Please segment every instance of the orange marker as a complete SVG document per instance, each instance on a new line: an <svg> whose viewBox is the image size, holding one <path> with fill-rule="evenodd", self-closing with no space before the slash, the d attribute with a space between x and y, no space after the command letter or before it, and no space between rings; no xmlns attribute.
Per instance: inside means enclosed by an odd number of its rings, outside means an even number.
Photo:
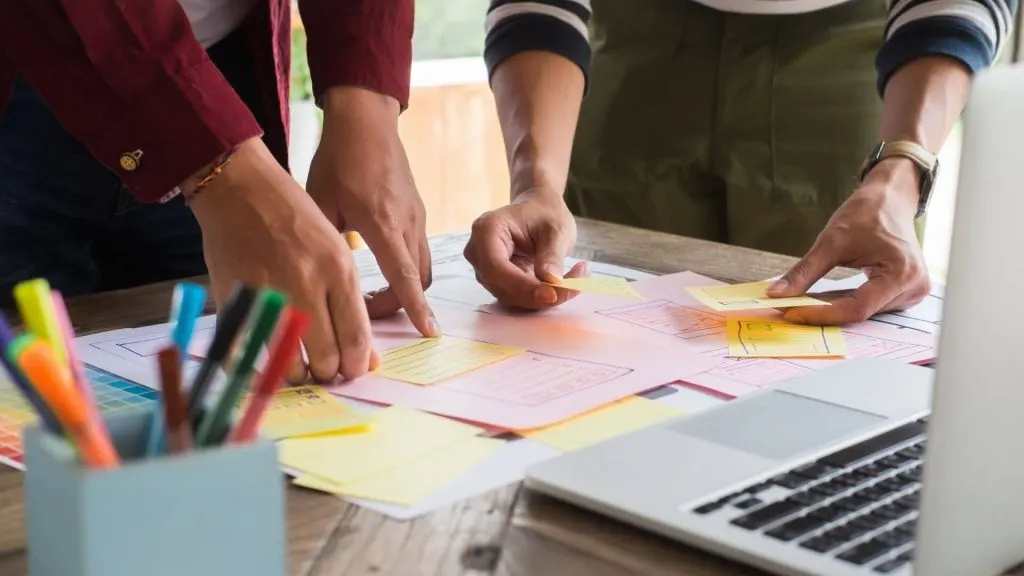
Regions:
<svg viewBox="0 0 1024 576"><path fill-rule="evenodd" d="M24 333L10 347L8 352L12 360L18 364L27 378L50 407L77 448L84 463L91 468L111 468L119 465L119 456L100 422L90 421L90 413L71 379L69 371L61 364L49 343Z"/></svg>

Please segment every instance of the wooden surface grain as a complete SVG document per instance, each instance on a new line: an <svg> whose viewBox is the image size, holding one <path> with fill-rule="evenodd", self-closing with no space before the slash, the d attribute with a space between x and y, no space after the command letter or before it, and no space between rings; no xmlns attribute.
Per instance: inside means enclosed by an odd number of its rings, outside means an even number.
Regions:
<svg viewBox="0 0 1024 576"><path fill-rule="evenodd" d="M642 575L704 576L717 575L739 576L758 573L687 547L510 485L407 522L396 521L329 495L293 488L288 491L289 576L412 575L583 576ZM661 273L688 270L733 282L760 280L784 272L796 259L752 250L596 222L580 220L577 257ZM86 296L69 301L69 312L80 333L165 322L172 284L167 283L118 292ZM3 467L0 471L0 576L27 575L21 472Z"/></svg>

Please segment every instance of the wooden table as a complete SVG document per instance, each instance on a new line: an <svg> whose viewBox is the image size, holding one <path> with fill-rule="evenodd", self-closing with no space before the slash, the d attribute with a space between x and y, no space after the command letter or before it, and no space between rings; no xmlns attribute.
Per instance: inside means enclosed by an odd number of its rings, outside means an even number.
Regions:
<svg viewBox="0 0 1024 576"><path fill-rule="evenodd" d="M290 576L391 574L399 576L473 574L489 574L505 576L708 575L738 576L757 572L524 490L518 485L511 485L406 523L395 521L331 496L290 487L288 494ZM760 280L783 272L794 262L793 258L687 238L580 220L577 257L661 273L688 270L732 282ZM83 297L69 302L70 315L82 333L164 322L172 284L162 284L124 291ZM20 576L28 573L25 546L21 472L0 468L0 576Z"/></svg>

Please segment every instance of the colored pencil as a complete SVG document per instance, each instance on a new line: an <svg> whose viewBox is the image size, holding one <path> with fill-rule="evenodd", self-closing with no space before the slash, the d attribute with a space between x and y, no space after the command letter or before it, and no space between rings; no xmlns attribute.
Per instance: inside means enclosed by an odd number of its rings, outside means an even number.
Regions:
<svg viewBox="0 0 1024 576"><path fill-rule="evenodd" d="M256 297L256 292L253 288L240 284L235 289L218 318L213 339L189 390L188 408L190 421L196 426L204 412L204 400L212 383L217 369L227 357L235 340L251 310Z"/></svg>
<svg viewBox="0 0 1024 576"><path fill-rule="evenodd" d="M119 457L108 435L89 414L82 399L71 382L68 370L60 364L49 342L24 333L9 348L9 352L39 393L53 410L76 447L82 460L87 466L95 468L111 468L119 465Z"/></svg>
<svg viewBox="0 0 1024 576"><path fill-rule="evenodd" d="M14 296L17 306L27 330L50 344L57 360L62 366L67 367L68 363L67 351L53 304L50 287L46 279L35 279L18 283L14 288Z"/></svg>
<svg viewBox="0 0 1024 576"><path fill-rule="evenodd" d="M204 415L197 432L195 441L198 446L208 446L220 443L225 439L229 430L232 413L238 401L248 385L254 370L254 365L259 353L271 334L286 303L285 297L279 292L269 289L260 290L256 314L241 356L237 362L220 397L212 409Z"/></svg>
<svg viewBox="0 0 1024 576"><path fill-rule="evenodd" d="M188 421L187 408L183 391L181 385L182 366L180 349L176 346L169 346L159 351L158 358L161 380L161 385L167 441L170 453L177 454L188 451L191 447L191 427Z"/></svg>
<svg viewBox="0 0 1024 576"><path fill-rule="evenodd" d="M170 315L171 343L179 349L179 359L183 360L187 355L197 321L202 313L206 298L206 290L201 285L189 282L183 282L175 285ZM152 414L147 445L147 454L154 455L161 453L163 449L165 434L164 412L157 407ZM166 403L166 399L162 396L162 403Z"/></svg>
<svg viewBox="0 0 1024 576"><path fill-rule="evenodd" d="M15 338L14 334L2 313L0 313L0 361L6 370L12 383L16 386L35 411L45 428L56 434L63 434L63 428L56 416L40 395L26 378L17 363L10 360L8 356L8 351L12 342Z"/></svg>
<svg viewBox="0 0 1024 576"><path fill-rule="evenodd" d="M232 430L227 441L231 443L243 443L251 441L258 435L260 420L270 405L276 392L281 384L288 366L297 354L300 341L311 320L306 314L292 307L287 307L284 312L272 345L271 344L268 360L259 382L250 396L249 403L239 422Z"/></svg>

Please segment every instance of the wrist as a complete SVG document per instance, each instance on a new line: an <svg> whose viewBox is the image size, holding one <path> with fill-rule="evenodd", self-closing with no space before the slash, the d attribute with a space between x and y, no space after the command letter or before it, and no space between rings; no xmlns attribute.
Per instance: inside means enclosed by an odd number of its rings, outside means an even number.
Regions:
<svg viewBox="0 0 1024 576"><path fill-rule="evenodd" d="M863 180L863 185L868 186L874 185L886 190L887 195L894 195L898 198L916 206L920 202L921 194L921 176L920 167L908 158L895 156L880 160L865 176Z"/></svg>
<svg viewBox="0 0 1024 576"><path fill-rule="evenodd" d="M217 210L226 203L230 204L238 200L236 191L260 192L260 186L247 186L246 181L252 178L257 178L269 168L280 167L260 138L252 138L238 145L233 151L228 162L213 163L202 168L192 175L181 187L183 195L197 218ZM205 179L209 179L200 190L195 190L195 185ZM220 167L214 175L213 171L216 166Z"/></svg>
<svg viewBox="0 0 1024 576"><path fill-rule="evenodd" d="M546 165L533 159L514 159L510 165L510 179L511 199L514 200L520 195L527 192L534 196L542 195L546 197L553 197L562 198L567 178L566 170L559 170Z"/></svg>
<svg viewBox="0 0 1024 576"><path fill-rule="evenodd" d="M354 121L371 122L384 122L392 124L397 128L397 120L401 109L398 101L392 97L360 87L352 86L336 86L326 90L321 97L320 101L324 114L324 124L341 122L347 124Z"/></svg>

